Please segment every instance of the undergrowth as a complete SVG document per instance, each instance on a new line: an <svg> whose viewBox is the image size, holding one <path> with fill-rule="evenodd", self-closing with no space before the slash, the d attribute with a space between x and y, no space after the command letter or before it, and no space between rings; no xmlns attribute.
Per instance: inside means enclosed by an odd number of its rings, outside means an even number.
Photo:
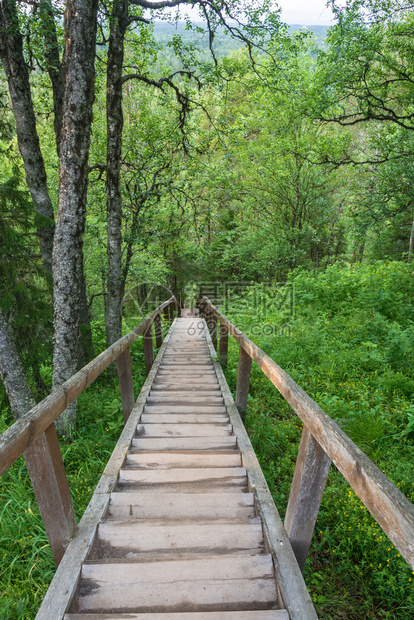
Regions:
<svg viewBox="0 0 414 620"><path fill-rule="evenodd" d="M361 265L352 269L334 265L323 273L298 271L291 274L288 285L294 294L294 305L275 290L266 293L260 286L253 286L241 299L230 301L227 315L302 386L384 472L410 500L414 502L414 364L414 277L408 264L382 262L371 266ZM331 467L304 575L319 617L324 620L361 620L370 619L405 620L414 617L414 574L336 468ZM303 424L263 373L253 363L246 426L278 509L283 518L285 513ZM231 388L235 390L237 372L238 346L232 338L226 375Z"/></svg>

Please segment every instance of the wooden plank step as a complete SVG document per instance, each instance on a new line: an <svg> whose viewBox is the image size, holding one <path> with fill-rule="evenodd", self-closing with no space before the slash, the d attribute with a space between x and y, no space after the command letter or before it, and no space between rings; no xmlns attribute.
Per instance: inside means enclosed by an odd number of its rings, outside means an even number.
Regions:
<svg viewBox="0 0 414 620"><path fill-rule="evenodd" d="M166 451L187 450L191 451L196 450L225 450L232 449L236 450L237 446L236 436L231 435L226 437L179 437L157 438L141 437L132 439L132 447L137 450L149 451L160 450Z"/></svg>
<svg viewBox="0 0 414 620"><path fill-rule="evenodd" d="M141 417L141 423L144 424L179 424L177 423L202 424L211 423L224 425L229 424L229 416L225 414L218 414L214 413L208 414L186 413L182 414L158 414L154 413L148 414L144 413Z"/></svg>
<svg viewBox="0 0 414 620"><path fill-rule="evenodd" d="M245 469L241 467L229 467L225 468L179 468L163 470L120 469L117 490L139 490L140 492L195 493L239 492L247 489L247 480Z"/></svg>
<svg viewBox="0 0 414 620"><path fill-rule="evenodd" d="M260 556L217 556L212 558L192 559L177 561L116 564L85 564L82 569L78 598L75 611L80 612L95 612L109 610L113 613L134 611L143 613L158 612L234 611L273 608L277 599L272 560L268 554Z"/></svg>
<svg viewBox="0 0 414 620"><path fill-rule="evenodd" d="M183 424L178 425L176 424L138 424L137 429L137 435L143 437L157 437L161 438L166 437L202 437L227 436L232 434L232 428L231 424L224 425L218 424Z"/></svg>
<svg viewBox="0 0 414 620"><path fill-rule="evenodd" d="M171 368L175 369L179 367L188 368L190 362L188 363L178 360L174 361L174 359L168 359L168 361L164 361L164 356L160 365L160 368ZM203 367L207 367L214 368L212 361L208 358L204 358L199 361L195 361L190 364L199 370Z"/></svg>
<svg viewBox="0 0 414 620"><path fill-rule="evenodd" d="M154 486L160 484L176 484L184 482L196 483L221 481L225 484L232 483L235 481L244 484L246 477L246 470L242 467L229 467L225 468L215 467L210 468L178 468L166 470L147 470L121 469L119 473L119 481L124 484L145 485L154 484Z"/></svg>
<svg viewBox="0 0 414 620"><path fill-rule="evenodd" d="M286 610L253 610L249 611L221 612L160 613L148 613L142 614L138 613L124 614L124 612L121 617L119 614L88 614L86 618L84 614L66 614L63 620L251 620L289 620L289 616Z"/></svg>
<svg viewBox="0 0 414 620"><path fill-rule="evenodd" d="M128 454L124 466L139 469L158 469L177 468L232 467L242 467L241 456L238 452L224 454L209 452L202 453L195 451L191 453L163 452L142 453Z"/></svg>
<svg viewBox="0 0 414 620"><path fill-rule="evenodd" d="M120 493L112 492L106 519L116 520L127 519L161 519L180 520L184 518L188 520L204 518L202 520L230 519L228 520L250 519L255 516L253 494L247 493L215 493L198 494L195 502L194 494L167 494L127 492Z"/></svg>
<svg viewBox="0 0 414 620"><path fill-rule="evenodd" d="M171 389L183 390L184 389L199 389L220 391L220 384L215 376L207 377L201 376L197 378L191 377L175 377L169 376L167 377L162 377L153 382L151 392L165 386Z"/></svg>
<svg viewBox="0 0 414 620"><path fill-rule="evenodd" d="M238 554L259 554L264 552L264 543L263 534L260 518L256 517L247 523L231 523L195 521L161 524L151 521L140 521L138 525L135 521L105 521L100 523L92 552L90 556L91 560L111 558L146 559L176 559L185 557L218 554L225 555Z"/></svg>
<svg viewBox="0 0 414 620"><path fill-rule="evenodd" d="M166 394L175 398L179 398L182 396L186 397L189 396L211 396L224 398L220 390L216 389L213 385L209 390L204 387L190 387L186 390L183 386L173 385L162 385L162 384L151 390L150 396L162 396Z"/></svg>
<svg viewBox="0 0 414 620"><path fill-rule="evenodd" d="M189 373L185 375L177 374L167 374L157 375L153 383L153 387L160 383L174 384L179 383L188 385L213 384L219 386L219 383L217 377L214 373L209 374L207 373L201 373L198 375L194 375L193 373Z"/></svg>
<svg viewBox="0 0 414 620"><path fill-rule="evenodd" d="M165 383L174 384L179 383L187 385L203 383L208 384L212 383L216 384L217 378L215 374L206 372L197 375L193 373L183 374L176 374L172 373L164 374L159 374L153 384L155 386L160 383Z"/></svg>
<svg viewBox="0 0 414 620"><path fill-rule="evenodd" d="M148 405L155 404L180 404L175 401L179 400L183 404L202 404L221 405L225 402L222 396L218 397L214 396L202 396L198 397L197 394L190 394L182 396L178 399L174 394L157 394L157 396L149 396L146 401Z"/></svg>
<svg viewBox="0 0 414 620"><path fill-rule="evenodd" d="M201 406L199 405L176 405L166 404L150 405L146 404L144 408L144 413L174 414L175 413L182 414L186 413L190 414L195 413L200 414L211 414L215 413L219 415L227 414L227 408L223 405L218 406L214 405Z"/></svg>

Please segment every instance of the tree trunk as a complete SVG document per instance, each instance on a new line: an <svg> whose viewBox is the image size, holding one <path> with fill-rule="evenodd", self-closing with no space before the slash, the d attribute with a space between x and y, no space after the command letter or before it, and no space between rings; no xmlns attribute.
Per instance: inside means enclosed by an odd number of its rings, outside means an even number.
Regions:
<svg viewBox="0 0 414 620"><path fill-rule="evenodd" d="M47 70L51 81L53 94L54 126L57 153L59 157L61 136L62 120L63 96L62 66L60 61L59 48L54 14L52 5L50 0L41 0L40 5L40 15L42 22L42 31L45 47L45 55ZM86 280L84 274L84 266L82 261L81 285L80 300L81 305L80 324L80 340L79 365L82 366L94 357L94 351L87 296L86 285Z"/></svg>
<svg viewBox="0 0 414 620"><path fill-rule="evenodd" d="M59 48L53 9L50 0L40 0L40 16L42 23L42 31L45 47L45 55L47 70L51 81L53 94L54 122L54 127L56 142L57 153L59 157L61 133L62 119L63 91L62 70L59 53Z"/></svg>
<svg viewBox="0 0 414 620"><path fill-rule="evenodd" d="M409 244L409 249L407 262L410 263L411 261L414 245L414 219L413 221L410 235Z"/></svg>
<svg viewBox="0 0 414 620"><path fill-rule="evenodd" d="M76 371L79 347L80 301L82 278L82 250L85 219L89 148L93 106L95 71L94 63L95 57L98 0L68 0L65 15L65 50L63 62L63 109L60 154L59 187L59 205L53 256L55 342L53 364L53 378L54 386L60 385ZM60 417L57 422L58 430L65 435L72 435L76 421L76 404L74 403Z"/></svg>
<svg viewBox="0 0 414 620"><path fill-rule="evenodd" d="M15 345L12 335L4 317L0 309L0 372L10 404L13 416L16 420L30 410L36 403L32 393L17 351Z"/></svg>
<svg viewBox="0 0 414 620"><path fill-rule="evenodd" d="M128 2L124 0L114 0L112 16L111 15L107 68L107 95L106 99L107 117L107 247L108 270L107 295L105 302L105 318L107 345L111 345L122 336L122 306L124 290L122 274L122 198L120 181L121 169L123 117L122 102L122 73L124 53L124 40L128 22Z"/></svg>
<svg viewBox="0 0 414 620"><path fill-rule="evenodd" d="M24 165L26 179L36 214L36 226L44 268L46 274L51 274L52 268L52 255L54 231L54 216L53 209L47 186L47 177L36 127L36 122L31 95L28 70L24 59L22 35L19 30L19 25L16 0L3 0L0 9L0 54L3 67L7 78L12 106L15 119L18 144Z"/></svg>

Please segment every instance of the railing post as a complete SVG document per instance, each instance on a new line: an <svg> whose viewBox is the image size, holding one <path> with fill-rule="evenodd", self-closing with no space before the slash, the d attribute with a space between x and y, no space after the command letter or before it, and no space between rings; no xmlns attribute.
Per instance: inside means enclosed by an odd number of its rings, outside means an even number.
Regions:
<svg viewBox="0 0 414 620"><path fill-rule="evenodd" d="M303 570L313 534L330 466L331 461L322 448L312 435L306 426L304 426L297 459L284 525L300 568Z"/></svg>
<svg viewBox="0 0 414 620"><path fill-rule="evenodd" d="M131 360L129 347L124 352L119 355L117 359L117 364L119 381L124 423L126 423L133 408L134 404L134 395Z"/></svg>
<svg viewBox="0 0 414 620"><path fill-rule="evenodd" d="M161 314L159 313L155 316L154 323L155 339L156 343L156 347L158 348L162 345L163 339L162 327L161 320Z"/></svg>
<svg viewBox="0 0 414 620"><path fill-rule="evenodd" d="M235 402L244 423L246 415L248 396L252 359L241 345L240 347L237 382Z"/></svg>
<svg viewBox="0 0 414 620"><path fill-rule="evenodd" d="M150 371L154 361L153 333L152 321L149 326L145 331L143 335L144 352L146 373L148 377Z"/></svg>
<svg viewBox="0 0 414 620"><path fill-rule="evenodd" d="M219 342L219 359L221 363L224 367L227 367L228 357L228 330L225 324L220 323Z"/></svg>
<svg viewBox="0 0 414 620"><path fill-rule="evenodd" d="M24 453L26 464L49 541L56 566L58 566L65 552L68 543L75 533L77 528L77 523L61 453L55 426L53 422L43 434L36 438Z"/></svg>
<svg viewBox="0 0 414 620"><path fill-rule="evenodd" d="M166 306L163 310L164 317L165 321L167 321L168 322L170 317L169 312L169 306Z"/></svg>
<svg viewBox="0 0 414 620"><path fill-rule="evenodd" d="M172 303L168 306L169 314L169 318L172 322L173 321L175 317L174 314L174 303Z"/></svg>
<svg viewBox="0 0 414 620"><path fill-rule="evenodd" d="M214 312L209 312L208 322L208 326L210 333L212 342L215 349L217 348L217 317L212 313Z"/></svg>

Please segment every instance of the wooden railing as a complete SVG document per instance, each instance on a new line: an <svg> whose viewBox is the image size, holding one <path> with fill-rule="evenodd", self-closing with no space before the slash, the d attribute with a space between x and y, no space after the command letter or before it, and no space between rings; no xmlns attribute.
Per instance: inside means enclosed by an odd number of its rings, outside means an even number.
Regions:
<svg viewBox="0 0 414 620"><path fill-rule="evenodd" d="M153 325L154 324L156 347L161 346L163 339L161 317L162 311L167 319L173 319L178 306L174 296L156 309L133 330L104 351L34 407L24 416L18 420L0 436L0 475L6 471L23 453L56 564L60 562L70 539L74 536L77 526L73 505L54 422L58 417L113 361L117 361L123 416L126 423L134 405L134 398L131 361L129 348L139 336L143 336L146 371L148 375L154 360Z"/></svg>
<svg viewBox="0 0 414 620"><path fill-rule="evenodd" d="M217 345L218 323L219 321L219 357L223 365L227 363L229 332L240 345L239 361L236 394L236 404L243 418L246 412L252 359L279 391L302 421L304 425L284 524L299 564L303 569L310 545L330 465L332 461L414 571L414 506L400 491L296 382L280 367L221 313L208 298L204 297L198 303L200 314L206 319L213 341Z"/></svg>

